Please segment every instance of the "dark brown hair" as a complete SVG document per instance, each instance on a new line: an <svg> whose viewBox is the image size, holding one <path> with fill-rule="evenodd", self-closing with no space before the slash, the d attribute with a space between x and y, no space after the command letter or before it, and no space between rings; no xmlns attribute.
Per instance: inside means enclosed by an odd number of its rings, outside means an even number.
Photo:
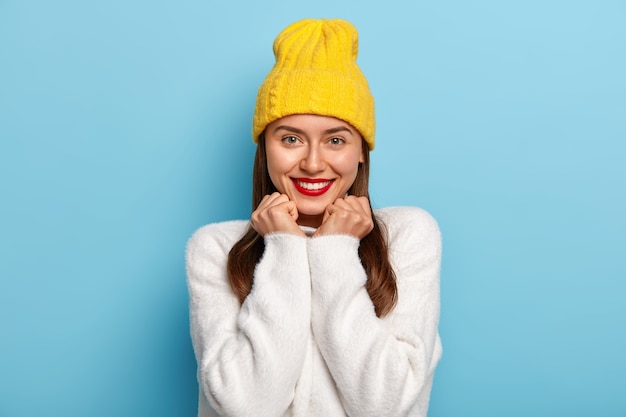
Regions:
<svg viewBox="0 0 626 417"><path fill-rule="evenodd" d="M395 275L389 260L387 240L383 223L373 214L374 227L372 231L360 241L358 253L367 276L366 288L374 306L378 317L382 317L391 311L397 302L397 291ZM264 251L264 240L250 225L245 234L233 247L229 253L227 267L228 278L232 289L242 304L252 289L254 270ZM254 161L253 176L252 209L256 209L264 196L277 191L270 178L267 165L264 135L260 134ZM364 162L359 164L357 175L353 184L347 192L351 195L369 197L368 185L369 181L369 149L367 143L363 141L364 155Z"/></svg>

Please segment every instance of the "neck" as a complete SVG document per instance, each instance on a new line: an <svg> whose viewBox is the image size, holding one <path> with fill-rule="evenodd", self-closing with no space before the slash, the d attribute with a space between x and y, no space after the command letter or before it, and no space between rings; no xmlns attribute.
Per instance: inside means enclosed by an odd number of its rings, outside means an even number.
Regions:
<svg viewBox="0 0 626 417"><path fill-rule="evenodd" d="M301 226L306 226L310 227L317 228L321 225L323 218L323 214L317 215L309 215L299 214L299 216L297 220L297 224Z"/></svg>

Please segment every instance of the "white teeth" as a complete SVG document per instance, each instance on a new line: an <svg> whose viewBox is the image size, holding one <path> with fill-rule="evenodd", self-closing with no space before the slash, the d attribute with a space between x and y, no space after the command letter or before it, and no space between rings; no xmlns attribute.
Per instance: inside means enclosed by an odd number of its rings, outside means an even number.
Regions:
<svg viewBox="0 0 626 417"><path fill-rule="evenodd" d="M330 181L321 182L313 183L298 181L298 185L303 188L308 190L312 190L312 191L321 189L325 187L329 184L330 184Z"/></svg>

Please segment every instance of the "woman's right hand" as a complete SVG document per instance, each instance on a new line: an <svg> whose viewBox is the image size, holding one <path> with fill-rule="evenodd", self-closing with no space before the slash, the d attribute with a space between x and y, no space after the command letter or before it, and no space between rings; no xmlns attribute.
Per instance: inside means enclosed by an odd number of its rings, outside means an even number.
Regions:
<svg viewBox="0 0 626 417"><path fill-rule="evenodd" d="M251 215L251 225L262 237L269 233L280 232L288 233L305 236L304 232L300 228L296 222L298 218L298 213L295 202L291 201L286 195L275 191L273 194L264 196L261 202Z"/></svg>

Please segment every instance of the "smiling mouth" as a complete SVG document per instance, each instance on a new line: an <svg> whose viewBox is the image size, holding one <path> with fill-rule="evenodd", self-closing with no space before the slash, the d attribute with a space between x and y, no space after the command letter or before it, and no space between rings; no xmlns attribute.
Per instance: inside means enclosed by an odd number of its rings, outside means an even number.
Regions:
<svg viewBox="0 0 626 417"><path fill-rule="evenodd" d="M293 178L292 180L298 192L305 195L310 196L316 196L324 194L331 187L334 180L319 179L315 179Z"/></svg>

